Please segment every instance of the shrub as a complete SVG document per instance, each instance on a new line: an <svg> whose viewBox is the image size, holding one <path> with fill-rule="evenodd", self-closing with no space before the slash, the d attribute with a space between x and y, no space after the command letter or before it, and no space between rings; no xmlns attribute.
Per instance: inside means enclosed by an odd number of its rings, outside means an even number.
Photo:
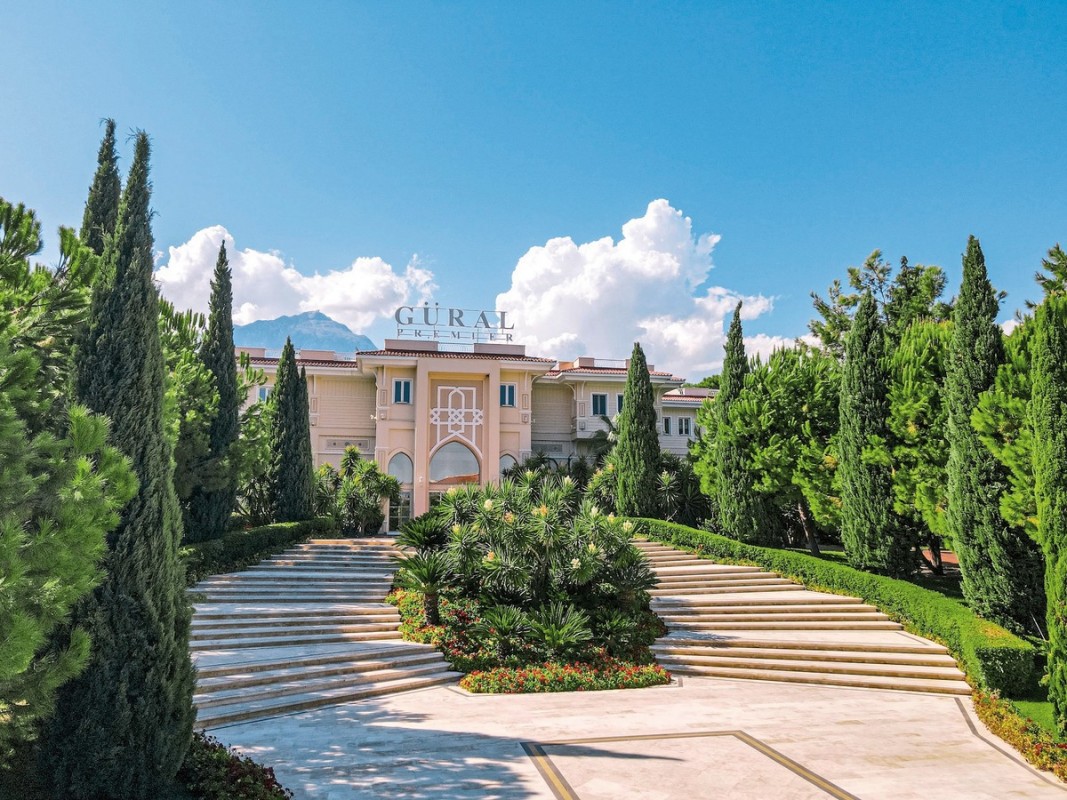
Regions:
<svg viewBox="0 0 1067 800"><path fill-rule="evenodd" d="M289 800L294 794L278 782L272 768L263 766L230 750L213 738L202 732L194 733L192 743L176 779L199 800Z"/></svg>
<svg viewBox="0 0 1067 800"><path fill-rule="evenodd" d="M871 574L802 553L745 545L718 535L657 520L644 519L638 523L651 538L688 548L727 563L753 563L813 588L860 597L916 633L943 643L960 662L965 673L976 687L997 691L1009 697L1024 693L1033 686L1036 650L1033 646L998 625L978 617L961 603L908 582Z"/></svg>
<svg viewBox="0 0 1067 800"><path fill-rule="evenodd" d="M186 582L190 587L205 576L239 570L256 563L262 559L278 553L299 542L305 541L313 536L328 537L337 535L336 522L327 518L318 518L307 521L271 524L242 531L231 531L216 539L191 545L181 550L186 560Z"/></svg>
<svg viewBox="0 0 1067 800"><path fill-rule="evenodd" d="M670 683L670 674L659 665L637 665L608 658L595 663L556 664L550 663L518 668L500 667L485 671L474 671L460 680L460 687L475 693L516 693L586 691L642 688Z"/></svg>

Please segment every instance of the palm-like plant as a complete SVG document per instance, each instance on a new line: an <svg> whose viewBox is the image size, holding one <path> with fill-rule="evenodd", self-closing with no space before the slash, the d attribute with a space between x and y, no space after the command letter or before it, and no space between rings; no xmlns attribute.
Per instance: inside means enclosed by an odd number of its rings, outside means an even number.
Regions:
<svg viewBox="0 0 1067 800"><path fill-rule="evenodd" d="M552 660L562 660L579 655L592 639L592 634L588 615L584 611L559 601L539 609L531 617L531 629Z"/></svg>
<svg viewBox="0 0 1067 800"><path fill-rule="evenodd" d="M515 644L531 631L530 621L521 610L513 606L502 605L488 608L483 611L481 619L472 629L475 634L493 639L498 660L502 663L512 654Z"/></svg>
<svg viewBox="0 0 1067 800"><path fill-rule="evenodd" d="M422 594L426 621L428 625L440 625L440 607L439 600L441 591L451 583L452 575L448 559L443 552L429 552L394 558L398 566L397 581L403 587Z"/></svg>
<svg viewBox="0 0 1067 800"><path fill-rule="evenodd" d="M419 552L442 550L449 540L448 531L433 514L424 514L409 521L403 525L396 539L396 544L400 547L413 549Z"/></svg>

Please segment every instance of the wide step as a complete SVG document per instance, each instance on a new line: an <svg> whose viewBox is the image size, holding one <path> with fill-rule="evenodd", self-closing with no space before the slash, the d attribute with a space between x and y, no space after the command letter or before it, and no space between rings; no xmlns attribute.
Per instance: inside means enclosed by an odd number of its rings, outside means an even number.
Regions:
<svg viewBox="0 0 1067 800"><path fill-rule="evenodd" d="M459 680L461 673L442 671L416 677L372 683L354 687L313 692L258 702L253 701L229 710L218 709L214 711L206 709L204 713L198 713L197 722L198 727L215 728L236 723L290 714L321 707L356 701L398 692L430 687Z"/></svg>
<svg viewBox="0 0 1067 800"><path fill-rule="evenodd" d="M900 633L902 626L860 599L811 591L776 574L753 567L723 565L661 544L637 542L660 581L652 592L652 606L670 630L651 647L659 663L671 671L705 676L969 695L970 687L945 647Z"/></svg>

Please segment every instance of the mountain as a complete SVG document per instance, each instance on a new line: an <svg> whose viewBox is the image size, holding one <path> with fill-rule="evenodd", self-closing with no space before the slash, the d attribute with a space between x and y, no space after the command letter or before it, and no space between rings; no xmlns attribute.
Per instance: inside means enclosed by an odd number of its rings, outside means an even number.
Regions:
<svg viewBox="0 0 1067 800"><path fill-rule="evenodd" d="M318 311L310 311L299 315L282 316L272 320L259 320L243 325L234 325L234 341L236 346L263 347L269 350L279 350L283 347L287 336L291 338L296 349L332 350L341 353L351 353L355 351L376 349L374 342L366 336L354 333L345 325Z"/></svg>

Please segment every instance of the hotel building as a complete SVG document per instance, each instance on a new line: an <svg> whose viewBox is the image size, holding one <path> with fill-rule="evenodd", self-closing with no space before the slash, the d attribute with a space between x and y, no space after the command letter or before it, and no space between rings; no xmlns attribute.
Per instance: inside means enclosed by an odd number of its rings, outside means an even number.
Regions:
<svg viewBox="0 0 1067 800"><path fill-rule="evenodd" d="M337 466L346 448L353 447L401 482L403 501L392 513L391 527L429 509L432 496L456 484L496 482L503 470L539 452L560 465L589 454L608 429L603 417L612 418L621 410L628 363L584 357L568 362L526 355L523 344L474 342L461 351L442 348L438 341L388 339L383 349L344 355L329 351L303 349L297 353L297 365L307 370L312 444L316 467L328 462ZM710 392L683 386L683 379L650 366L662 449L684 456L696 434L696 412ZM267 376L267 385L259 389L261 398L271 391L279 359L261 348L237 347Z"/></svg>

